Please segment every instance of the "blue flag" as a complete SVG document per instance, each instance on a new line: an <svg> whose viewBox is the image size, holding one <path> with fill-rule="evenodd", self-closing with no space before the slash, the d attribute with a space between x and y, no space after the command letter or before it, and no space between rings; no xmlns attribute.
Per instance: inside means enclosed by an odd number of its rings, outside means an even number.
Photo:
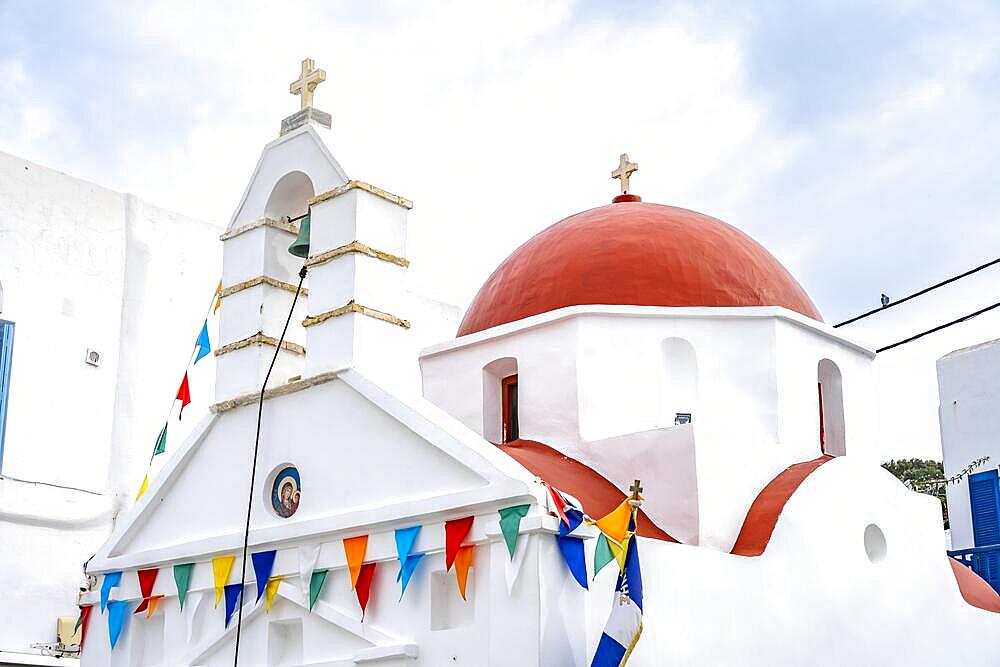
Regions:
<svg viewBox="0 0 1000 667"><path fill-rule="evenodd" d="M401 579L401 591L400 600L401 600L413 573L426 554L422 552L411 554L407 557L401 568L399 576L397 580Z"/></svg>
<svg viewBox="0 0 1000 667"><path fill-rule="evenodd" d="M257 592L257 596L255 602L259 601L265 592L267 583L273 569L276 553L275 549L270 551L253 553L251 556L256 580Z"/></svg>
<svg viewBox="0 0 1000 667"><path fill-rule="evenodd" d="M101 590L101 609L103 613L107 607L111 588L119 586L121 581L122 573L121 571L105 573Z"/></svg>
<svg viewBox="0 0 1000 667"><path fill-rule="evenodd" d="M226 585L224 588L225 602L225 627L228 627L241 595L243 585L240 583Z"/></svg>
<svg viewBox="0 0 1000 667"><path fill-rule="evenodd" d="M560 550L567 565L576 580L584 589L588 589L586 566L586 562L584 550L584 546L582 538L571 536L561 536L556 536Z"/></svg>
<svg viewBox="0 0 1000 667"><path fill-rule="evenodd" d="M629 541L626 554L625 566L618 578L612 610L594 656L591 667L619 667L625 663L638 641L642 631L643 596L641 572L637 548L638 537L633 536ZM634 519L630 520L629 531L635 531Z"/></svg>
<svg viewBox="0 0 1000 667"><path fill-rule="evenodd" d="M113 650L122 633L127 613L128 601L112 601L108 603L108 622L110 645Z"/></svg>
<svg viewBox="0 0 1000 667"><path fill-rule="evenodd" d="M196 342L197 348L198 348L194 362L195 364L202 358L211 352L211 348L207 325L207 320L206 320Z"/></svg>
<svg viewBox="0 0 1000 667"><path fill-rule="evenodd" d="M401 576L411 552L417 536L421 530L421 526L417 525L412 527L399 529L395 529L395 539L397 551L397 555L401 565L401 569L397 576L397 581L400 581Z"/></svg>

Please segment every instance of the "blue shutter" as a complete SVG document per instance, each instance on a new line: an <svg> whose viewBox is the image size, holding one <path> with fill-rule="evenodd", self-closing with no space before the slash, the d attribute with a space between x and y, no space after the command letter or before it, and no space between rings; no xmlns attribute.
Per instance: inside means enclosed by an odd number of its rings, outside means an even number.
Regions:
<svg viewBox="0 0 1000 667"><path fill-rule="evenodd" d="M969 476L969 485L970 501L975 547L987 546L1000 543L1000 488L998 488L998 470L991 470Z"/></svg>
<svg viewBox="0 0 1000 667"><path fill-rule="evenodd" d="M14 323L0 320L0 470L2 470L4 443L7 409L9 394L13 348L14 328Z"/></svg>

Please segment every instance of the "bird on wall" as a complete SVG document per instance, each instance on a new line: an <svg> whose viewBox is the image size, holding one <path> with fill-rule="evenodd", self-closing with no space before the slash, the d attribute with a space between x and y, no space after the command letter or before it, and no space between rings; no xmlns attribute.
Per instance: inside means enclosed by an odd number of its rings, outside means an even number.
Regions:
<svg viewBox="0 0 1000 667"><path fill-rule="evenodd" d="M881 301L882 307L885 307L889 305L890 301L890 299L886 294L882 293L881 296Z"/></svg>

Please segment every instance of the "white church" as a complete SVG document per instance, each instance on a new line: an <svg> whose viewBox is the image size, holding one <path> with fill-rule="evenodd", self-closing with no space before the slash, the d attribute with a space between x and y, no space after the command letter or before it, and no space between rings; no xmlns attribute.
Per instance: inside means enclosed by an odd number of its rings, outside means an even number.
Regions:
<svg viewBox="0 0 1000 667"><path fill-rule="evenodd" d="M223 238L223 281L214 401L209 414L174 452L87 566L97 585L88 594L83 666L232 665L238 647L240 665L590 666L619 598L617 561L593 573L603 529L586 522L571 532L585 547L584 589L562 546L568 502L596 521L642 490L634 544L642 576L641 630L627 665L874 665L999 664L1000 648L984 639L1000 632L1000 596L970 569L947 557L938 500L909 491L878 464L872 350L827 325L801 286L768 251L742 232L706 214L640 200L628 181L637 168L624 154L615 173L622 191L609 202L558 221L514 250L481 287L453 337L438 337L432 309L406 290L408 201L338 164L328 115L312 107L312 92L324 76L308 60L294 89L302 95L302 110L282 123L281 136L265 146ZM522 508L513 547L500 511Z"/></svg>

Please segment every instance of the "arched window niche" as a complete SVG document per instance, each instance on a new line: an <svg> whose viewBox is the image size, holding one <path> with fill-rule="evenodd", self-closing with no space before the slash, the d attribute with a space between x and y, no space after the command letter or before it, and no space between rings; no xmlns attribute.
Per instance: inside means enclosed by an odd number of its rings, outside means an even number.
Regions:
<svg viewBox="0 0 1000 667"><path fill-rule="evenodd" d="M315 194L312 180L304 173L300 171L293 171L286 174L279 179L272 190L265 207L264 217L278 221L283 218L294 219L304 215L308 209L308 202Z"/></svg>
<svg viewBox="0 0 1000 667"><path fill-rule="evenodd" d="M493 361L483 367L483 438L498 445L518 438L519 432L517 393L518 364L516 358L504 357Z"/></svg>
<svg viewBox="0 0 1000 667"><path fill-rule="evenodd" d="M683 338L671 337L662 341L661 347L660 399L661 413L660 424L665 427L690 425L697 418L698 400L698 374L696 354L692 344Z"/></svg>
<svg viewBox="0 0 1000 667"><path fill-rule="evenodd" d="M842 456L846 454L846 445L842 377L839 367L832 361L828 359L823 359L818 362L818 392L820 425L819 432L821 451L832 456Z"/></svg>

